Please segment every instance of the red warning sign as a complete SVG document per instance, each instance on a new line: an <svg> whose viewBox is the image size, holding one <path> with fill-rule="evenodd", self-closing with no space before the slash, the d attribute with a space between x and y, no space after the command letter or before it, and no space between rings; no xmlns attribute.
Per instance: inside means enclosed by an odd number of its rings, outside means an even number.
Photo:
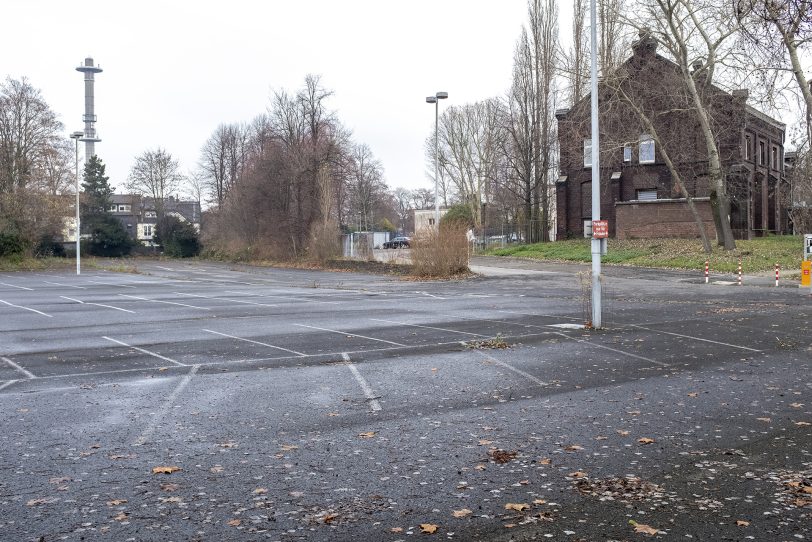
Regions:
<svg viewBox="0 0 812 542"><path fill-rule="evenodd" d="M599 239L604 238L608 238L609 234L608 220L597 220L592 222L593 238Z"/></svg>

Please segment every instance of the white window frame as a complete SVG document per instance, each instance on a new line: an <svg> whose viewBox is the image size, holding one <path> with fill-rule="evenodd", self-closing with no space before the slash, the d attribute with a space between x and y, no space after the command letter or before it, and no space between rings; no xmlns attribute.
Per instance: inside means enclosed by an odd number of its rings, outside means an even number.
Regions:
<svg viewBox="0 0 812 542"><path fill-rule="evenodd" d="M591 138L589 139L583 139L583 153L584 151L583 159L585 168L592 168L592 142Z"/></svg>
<svg viewBox="0 0 812 542"><path fill-rule="evenodd" d="M639 164L654 164L656 160L655 147L654 139L649 134L641 134L639 142Z"/></svg>
<svg viewBox="0 0 812 542"><path fill-rule="evenodd" d="M626 145L623 149L623 162L626 163L631 163L632 159L632 148L630 145Z"/></svg>

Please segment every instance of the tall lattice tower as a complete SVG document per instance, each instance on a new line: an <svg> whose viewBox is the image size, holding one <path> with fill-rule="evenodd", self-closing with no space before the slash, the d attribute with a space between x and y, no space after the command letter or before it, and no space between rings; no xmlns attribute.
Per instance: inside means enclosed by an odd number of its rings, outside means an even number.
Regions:
<svg viewBox="0 0 812 542"><path fill-rule="evenodd" d="M85 160L95 155L95 143L101 141L97 136L95 128L95 124L97 120L94 110L94 74L102 72L102 68L93 65L93 58L88 57L84 59L84 64L76 68L77 71L84 73L85 91L85 112L83 116L84 126L84 136L79 140L85 143Z"/></svg>

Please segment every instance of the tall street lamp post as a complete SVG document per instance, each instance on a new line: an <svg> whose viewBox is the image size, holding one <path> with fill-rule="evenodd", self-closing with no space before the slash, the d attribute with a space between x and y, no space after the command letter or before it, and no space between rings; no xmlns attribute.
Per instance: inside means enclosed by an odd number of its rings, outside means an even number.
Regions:
<svg viewBox="0 0 812 542"><path fill-rule="evenodd" d="M76 197L75 208L76 212L75 219L75 234L76 268L76 274L80 275L81 271L80 260L80 195L78 157L78 147L79 141L85 134L81 131L77 131L70 134L70 137L75 140L75 169L76 191Z"/></svg>
<svg viewBox="0 0 812 542"><path fill-rule="evenodd" d="M597 17L596 0L590 0L590 36L591 114L591 193L592 235L591 244L592 266L592 284L591 301L592 315L591 322L593 327L602 328L602 311L601 256L606 246L606 238L596 238L596 224L600 219L600 156L599 133L598 83L597 60Z"/></svg>
<svg viewBox="0 0 812 542"><path fill-rule="evenodd" d="M439 156L438 135L438 116L439 100L448 98L448 92L438 92L433 96L426 97L426 102L435 104L435 188L434 192L435 206L434 220L435 224L435 228L439 229L439 208L438 185Z"/></svg>

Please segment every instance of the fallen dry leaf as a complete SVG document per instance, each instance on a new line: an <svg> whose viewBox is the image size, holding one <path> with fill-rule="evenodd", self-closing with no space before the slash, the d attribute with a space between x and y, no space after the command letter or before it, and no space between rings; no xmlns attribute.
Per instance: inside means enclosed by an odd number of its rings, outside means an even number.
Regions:
<svg viewBox="0 0 812 542"><path fill-rule="evenodd" d="M490 440L483 439L478 441L478 445L482 446L486 446L491 444L494 443Z"/></svg>
<svg viewBox="0 0 812 542"><path fill-rule="evenodd" d="M659 530L648 525L638 523L634 523L635 531L637 533L641 533L645 534L654 535L658 534Z"/></svg>
<svg viewBox="0 0 812 542"><path fill-rule="evenodd" d="M547 501L543 499L535 499L533 502L533 504L538 505L546 504Z"/></svg>
<svg viewBox="0 0 812 542"><path fill-rule="evenodd" d="M296 445L281 445L280 448L280 450L285 451L290 451L298 449L298 446Z"/></svg>
<svg viewBox="0 0 812 542"><path fill-rule="evenodd" d="M530 481L528 480L522 480L518 482L521 485L529 485L530 483Z"/></svg>
<svg viewBox="0 0 812 542"><path fill-rule="evenodd" d="M420 524L421 532L427 534L432 534L436 532L438 527L436 524L424 523Z"/></svg>
<svg viewBox="0 0 812 542"><path fill-rule="evenodd" d="M56 501L56 499L52 498L38 498L36 499L32 499L26 502L27 507L28 506L35 506L52 503Z"/></svg>
<svg viewBox="0 0 812 542"><path fill-rule="evenodd" d="M324 523L329 525L333 522L338 518L338 514L326 514L322 519Z"/></svg>
<svg viewBox="0 0 812 542"><path fill-rule="evenodd" d="M803 421L798 421L800 422L795 422L795 425L800 427L804 427L812 425L812 423Z"/></svg>
<svg viewBox="0 0 812 542"><path fill-rule="evenodd" d="M129 515L125 512L121 511L117 515L113 517L114 520L119 521L123 521L127 520L128 516Z"/></svg>
<svg viewBox="0 0 812 542"><path fill-rule="evenodd" d="M481 471L486 470L486 465L484 464L479 464L475 466L474 469L477 470Z"/></svg>
<svg viewBox="0 0 812 542"><path fill-rule="evenodd" d="M569 452L573 452L583 450L583 446L577 445L572 444L574 445L569 445L565 447L564 448L565 451Z"/></svg>
<svg viewBox="0 0 812 542"><path fill-rule="evenodd" d="M114 499L116 500L107 501L107 505L112 507L113 506L117 506L129 502L125 499Z"/></svg>
<svg viewBox="0 0 812 542"><path fill-rule="evenodd" d="M697 397L698 395L698 393L696 392L692 392L687 394L688 397Z"/></svg>
<svg viewBox="0 0 812 542"><path fill-rule="evenodd" d="M330 412L326 415L330 417L335 417L339 416L339 413L335 412Z"/></svg>
<svg viewBox="0 0 812 542"><path fill-rule="evenodd" d="M631 433L629 431L625 430L617 430L617 433L621 436L627 436Z"/></svg>
<svg viewBox="0 0 812 542"><path fill-rule="evenodd" d="M580 471L574 471L576 472L569 473L568 476L574 478L582 478L587 476L586 472Z"/></svg>
<svg viewBox="0 0 812 542"><path fill-rule="evenodd" d="M358 434L359 439L360 438L366 439L373 438L377 432L373 431L369 431L367 432L363 432Z"/></svg>
<svg viewBox="0 0 812 542"><path fill-rule="evenodd" d="M504 527L509 529L511 528L513 528L517 525L516 524L510 523L509 524L505 524Z"/></svg>
<svg viewBox="0 0 812 542"><path fill-rule="evenodd" d="M793 408L800 408L804 406L804 404L802 403L796 403L798 402L790 404L790 406Z"/></svg>
<svg viewBox="0 0 812 542"><path fill-rule="evenodd" d="M473 513L472 512L472 511L468 509L464 508L460 510L454 510L452 513L453 516L457 518L465 517Z"/></svg>
<svg viewBox="0 0 812 542"><path fill-rule="evenodd" d="M489 455L492 461L499 464L503 464L507 463L511 461L517 457L518 453L517 451L509 451L498 449L489 449Z"/></svg>
<svg viewBox="0 0 812 542"><path fill-rule="evenodd" d="M178 496L174 496L176 497L162 497L160 498L161 502L166 503L179 503L183 502L182 498Z"/></svg>
<svg viewBox="0 0 812 542"><path fill-rule="evenodd" d="M395 533L399 533L403 532L403 528L401 527L394 527L390 529L390 532Z"/></svg>
<svg viewBox="0 0 812 542"><path fill-rule="evenodd" d="M133 454L124 454L122 455L118 454L114 454L112 455L108 455L109 459L115 460L124 459L131 459L135 457L135 455Z"/></svg>
<svg viewBox="0 0 812 542"><path fill-rule="evenodd" d="M152 474L170 474L182 470L180 467L174 466L157 466L152 468Z"/></svg>
<svg viewBox="0 0 812 542"><path fill-rule="evenodd" d="M241 523L241 519L232 519L227 522L227 525L237 527L235 526L239 526Z"/></svg>
<svg viewBox="0 0 812 542"><path fill-rule="evenodd" d="M265 488L255 488L252 493L256 495L267 494L268 492L269 491Z"/></svg>
<svg viewBox="0 0 812 542"><path fill-rule="evenodd" d="M553 461L549 458L543 458L537 462L540 464L543 465L550 465L552 462Z"/></svg>
<svg viewBox="0 0 812 542"><path fill-rule="evenodd" d="M162 483L160 486L161 490L168 492L173 492L180 488L179 484L173 483Z"/></svg>
<svg viewBox="0 0 812 542"><path fill-rule="evenodd" d="M750 525L750 522L745 520L737 520L736 523L737 526L743 526L745 527Z"/></svg>
<svg viewBox="0 0 812 542"><path fill-rule="evenodd" d="M210 472L215 473L220 473L224 471L224 469L223 467L219 465L214 465L216 466L209 468Z"/></svg>
<svg viewBox="0 0 812 542"><path fill-rule="evenodd" d="M530 508L530 505L525 503L508 503L503 507L507 510L513 510L521 512L521 511L526 510Z"/></svg>
<svg viewBox="0 0 812 542"><path fill-rule="evenodd" d="M593 438L595 439L593 440L600 441L608 440L608 437L601 435L599 435Z"/></svg>
<svg viewBox="0 0 812 542"><path fill-rule="evenodd" d="M655 439L646 437L642 437L638 439L638 443L645 445L650 444L655 442Z"/></svg>

